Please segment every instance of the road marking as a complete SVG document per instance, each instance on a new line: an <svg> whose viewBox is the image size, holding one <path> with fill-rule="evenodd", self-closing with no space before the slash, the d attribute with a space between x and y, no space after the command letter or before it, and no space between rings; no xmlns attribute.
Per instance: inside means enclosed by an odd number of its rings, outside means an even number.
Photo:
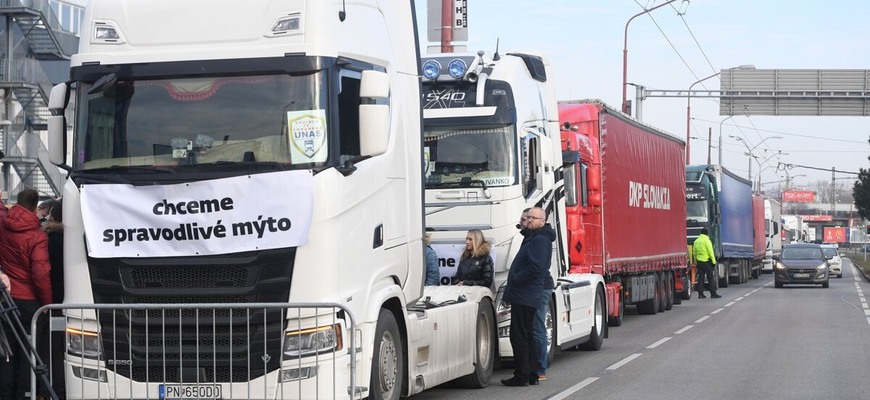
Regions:
<svg viewBox="0 0 870 400"><path fill-rule="evenodd" d="M733 301L736 302L741 301L745 296L742 296L737 298Z"/></svg>
<svg viewBox="0 0 870 400"><path fill-rule="evenodd" d="M672 338L670 337L666 337L662 339L648 346L647 345L647 349L653 349L666 342Z"/></svg>
<svg viewBox="0 0 870 400"><path fill-rule="evenodd" d="M687 331L693 327L693 325L689 325L675 332L675 334L681 334Z"/></svg>
<svg viewBox="0 0 870 400"><path fill-rule="evenodd" d="M596 377L590 377L586 379L562 392L558 393L553 396L548 398L548 400L560 400L564 399L594 382L600 378Z"/></svg>
<svg viewBox="0 0 870 400"><path fill-rule="evenodd" d="M726 308L731 306L735 304L735 302L733 301L731 302L730 302L724 305L725 308L726 306Z"/></svg>
<svg viewBox="0 0 870 400"><path fill-rule="evenodd" d="M606 368L606 370L615 370L628 363L641 356L643 354L639 353L635 353L616 363Z"/></svg>
<svg viewBox="0 0 870 400"><path fill-rule="evenodd" d="M713 315L717 314L722 311L724 310L724 308L720 308L710 313Z"/></svg>
<svg viewBox="0 0 870 400"><path fill-rule="evenodd" d="M704 321L709 318L710 318L709 314L708 316L705 316L695 321L695 323L700 323Z"/></svg>

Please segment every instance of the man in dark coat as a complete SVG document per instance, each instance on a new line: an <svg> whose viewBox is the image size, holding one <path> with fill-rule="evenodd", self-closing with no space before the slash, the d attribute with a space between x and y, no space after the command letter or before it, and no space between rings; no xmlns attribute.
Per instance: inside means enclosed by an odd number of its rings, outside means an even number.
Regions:
<svg viewBox="0 0 870 400"><path fill-rule="evenodd" d="M513 377L500 381L507 386L524 386L538 384L538 376L531 374L539 369L538 352L532 332L535 313L540 304L541 294L544 289L544 279L549 273L552 254L552 244L556 237L555 231L546 224L546 214L544 210L536 207L527 211L523 217L521 234L525 237L510 267L504 294L503 301L511 305L510 340L513 351L515 367Z"/></svg>

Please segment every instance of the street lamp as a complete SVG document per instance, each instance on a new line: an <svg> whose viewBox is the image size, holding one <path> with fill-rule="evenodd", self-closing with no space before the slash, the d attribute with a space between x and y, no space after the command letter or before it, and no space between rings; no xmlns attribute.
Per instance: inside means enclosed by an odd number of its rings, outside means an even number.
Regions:
<svg viewBox="0 0 870 400"><path fill-rule="evenodd" d="M689 86L687 93L687 130L686 153L686 164L690 166L690 142L691 108L690 104L692 95L692 88L697 84L714 77L720 75L722 71L720 70L719 72L698 80ZM755 69L755 65L742 65L726 69L731 70L738 69L742 70L747 69ZM710 158L708 154L708 163ZM721 126L720 131L721 133ZM709 155L709 148L708 153Z"/></svg>
<svg viewBox="0 0 870 400"><path fill-rule="evenodd" d="M718 152L718 163L720 166L723 165L723 159L722 161L723 155L723 145L722 126L725 121L734 117L734 115L732 115L725 118L721 121L719 125Z"/></svg>
<svg viewBox="0 0 870 400"><path fill-rule="evenodd" d="M697 84L706 80L720 75L721 71L696 81L691 85L689 87L687 95L687 134L686 147L686 165L690 165L690 150L691 128L691 108L690 104L692 93L692 88Z"/></svg>
<svg viewBox="0 0 870 400"><path fill-rule="evenodd" d="M621 112L628 114L628 106L626 98L627 96L627 32L629 23L635 18L672 3L677 0L668 0L666 2L646 10L633 16L626 22L624 33L623 63L622 99L622 103Z"/></svg>
<svg viewBox="0 0 870 400"><path fill-rule="evenodd" d="M783 139L783 136L772 136L765 138L754 146L750 148L745 139L735 136L730 136L741 142L742 142L747 149L750 157L749 162L749 171L748 178L751 182L752 178L751 169L751 162L752 158L757 158L753 152L759 146L766 141L772 139ZM762 165L759 163L759 167Z"/></svg>

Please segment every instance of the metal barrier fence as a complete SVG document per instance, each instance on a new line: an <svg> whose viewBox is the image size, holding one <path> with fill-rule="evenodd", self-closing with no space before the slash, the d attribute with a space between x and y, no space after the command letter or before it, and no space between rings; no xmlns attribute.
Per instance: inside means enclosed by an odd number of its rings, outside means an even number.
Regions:
<svg viewBox="0 0 870 400"><path fill-rule="evenodd" d="M52 387L67 399L167 399L338 398L356 398L360 392L356 386L357 370L358 333L353 316L345 306L331 303L250 303L210 304L54 304L42 307L31 322L31 341L38 348L49 371ZM31 397L35 398L39 391L33 378Z"/></svg>

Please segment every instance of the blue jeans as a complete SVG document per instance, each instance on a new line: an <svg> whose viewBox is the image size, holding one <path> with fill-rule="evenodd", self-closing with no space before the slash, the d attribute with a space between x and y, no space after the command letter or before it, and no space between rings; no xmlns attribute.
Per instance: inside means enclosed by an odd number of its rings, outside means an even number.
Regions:
<svg viewBox="0 0 870 400"><path fill-rule="evenodd" d="M539 369L536 371L532 371L538 374L545 374L548 364L547 339L547 335L545 323L550 298L552 290L544 290L541 298L541 302L537 308L535 313L533 325L533 338L538 350L537 354L539 363Z"/></svg>

